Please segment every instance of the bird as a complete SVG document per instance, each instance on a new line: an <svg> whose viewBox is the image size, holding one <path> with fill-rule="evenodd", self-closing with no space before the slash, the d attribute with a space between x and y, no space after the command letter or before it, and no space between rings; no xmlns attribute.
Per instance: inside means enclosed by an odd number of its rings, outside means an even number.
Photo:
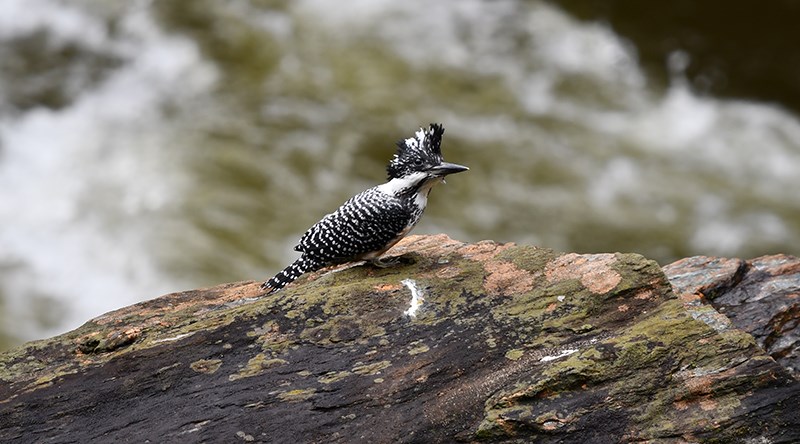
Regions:
<svg viewBox="0 0 800 444"><path fill-rule="evenodd" d="M315 271L327 266L358 261L365 261L382 268L393 265L393 261L382 260L380 256L408 234L418 223L427 205L429 193L434 185L444 182L445 176L469 170L466 166L443 161L441 145L444 128L441 124L432 123L426 128L422 127L411 137L397 142L397 151L387 165L388 181L368 189L350 198L335 211L325 216L305 232L294 249L302 254L300 258L260 286L268 294L283 288L307 272Z"/></svg>

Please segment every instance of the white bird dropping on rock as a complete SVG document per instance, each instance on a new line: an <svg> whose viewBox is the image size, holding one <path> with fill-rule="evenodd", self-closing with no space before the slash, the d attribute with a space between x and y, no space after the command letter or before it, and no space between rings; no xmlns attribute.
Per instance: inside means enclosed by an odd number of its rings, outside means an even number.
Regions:
<svg viewBox="0 0 800 444"><path fill-rule="evenodd" d="M419 290L414 280L409 279L405 279L400 282L407 287L408 287L412 294L412 298L410 302L410 307L403 313L410 317L415 318L417 312L421 306L424 301L423 295L421 290Z"/></svg>

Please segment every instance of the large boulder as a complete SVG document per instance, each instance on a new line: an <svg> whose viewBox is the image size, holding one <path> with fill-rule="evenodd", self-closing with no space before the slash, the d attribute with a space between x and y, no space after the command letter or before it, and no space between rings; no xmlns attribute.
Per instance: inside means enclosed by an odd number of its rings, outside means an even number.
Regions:
<svg viewBox="0 0 800 444"><path fill-rule="evenodd" d="M610 443L654 440L658 442L799 442L800 438L800 384L749 335L687 290L678 299L659 265L636 254L559 254L547 249L490 242L467 244L441 236L410 236L391 251L400 256L400 265L382 270L364 265L315 273L278 292L264 296L256 282L243 282L167 295L104 315L69 333L25 345L0 356L0 442L454 442L511 442Z"/></svg>
<svg viewBox="0 0 800 444"><path fill-rule="evenodd" d="M707 304L719 312L715 315L721 322L731 322L736 327L753 335L757 343L796 378L800 380L800 258L781 254L746 260L699 256L682 259L663 268L675 290L685 303L698 307Z"/></svg>

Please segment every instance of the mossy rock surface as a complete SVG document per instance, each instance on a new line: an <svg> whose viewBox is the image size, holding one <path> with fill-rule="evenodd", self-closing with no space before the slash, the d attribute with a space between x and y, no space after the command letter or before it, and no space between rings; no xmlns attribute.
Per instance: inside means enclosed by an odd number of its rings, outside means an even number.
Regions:
<svg viewBox="0 0 800 444"><path fill-rule="evenodd" d="M0 356L0 442L238 442L608 442L800 442L800 384L760 348L752 336L727 324L711 323L698 307L677 298L658 264L636 254L559 254L547 249L490 242L467 244L441 236L410 236L389 253L401 256L400 265L382 270L364 265L315 273L278 292L264 296L253 281L167 295L101 316L69 334L27 344ZM422 306L410 317L411 291L405 280L422 292Z"/></svg>

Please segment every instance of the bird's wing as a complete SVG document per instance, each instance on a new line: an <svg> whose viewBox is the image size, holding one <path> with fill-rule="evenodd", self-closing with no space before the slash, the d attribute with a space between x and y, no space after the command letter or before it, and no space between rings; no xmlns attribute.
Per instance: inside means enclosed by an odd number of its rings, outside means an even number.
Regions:
<svg viewBox="0 0 800 444"><path fill-rule="evenodd" d="M381 250L391 241L403 232L412 219L412 215L404 206L402 200L386 195L374 187L351 198L336 211L327 215L304 234L295 249L306 255L326 262L344 260L368 253Z"/></svg>

